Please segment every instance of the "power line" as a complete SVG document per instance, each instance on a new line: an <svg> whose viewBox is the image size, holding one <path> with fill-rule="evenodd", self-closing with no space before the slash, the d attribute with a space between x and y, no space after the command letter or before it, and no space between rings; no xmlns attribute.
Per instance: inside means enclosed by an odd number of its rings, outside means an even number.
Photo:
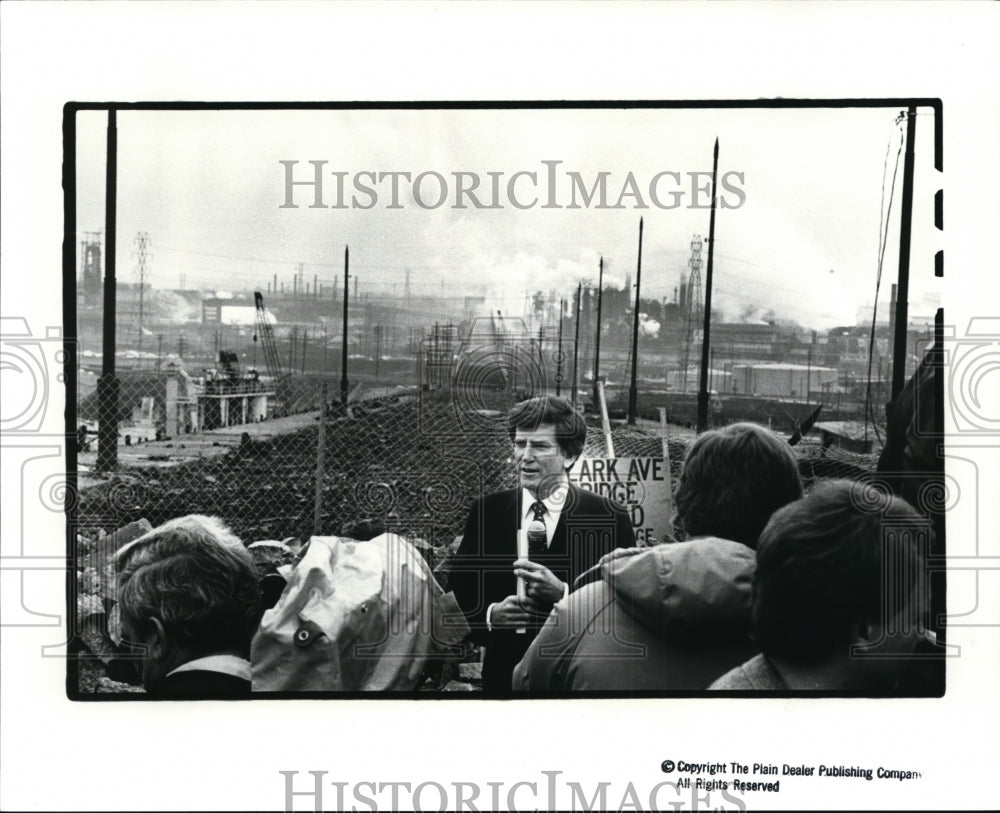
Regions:
<svg viewBox="0 0 1000 813"><path fill-rule="evenodd" d="M877 264L876 284L868 351L865 411L865 434L867 439L868 422L870 417L874 431L880 443L882 442L873 411L871 379L877 315L877 308L887 236L897 174L903 146L902 136L898 147L887 207L884 207L885 197L885 180L887 173L887 164L892 141L890 136L884 161L882 185L882 202L880 206L879 249ZM902 118L897 118L896 122L897 128Z"/></svg>

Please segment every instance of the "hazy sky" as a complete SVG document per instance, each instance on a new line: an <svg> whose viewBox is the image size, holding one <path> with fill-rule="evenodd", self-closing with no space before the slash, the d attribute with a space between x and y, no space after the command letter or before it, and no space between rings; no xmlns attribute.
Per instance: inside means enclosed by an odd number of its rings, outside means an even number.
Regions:
<svg viewBox="0 0 1000 813"><path fill-rule="evenodd" d="M153 285L211 288L264 287L275 272L289 287L297 262L305 263L305 281L342 279L343 247L350 244L352 269L364 290L401 293L407 268L414 293L484 294L514 316L523 312L525 291L556 289L568 298L579 280L596 281L600 254L610 285L635 277L639 217L644 218L642 295L672 297L690 255L692 234L708 235L709 216L707 192L694 193L691 186L706 186L712 163L713 141L720 138L719 174L729 181L717 214L714 303L731 320L753 308L815 328L854 323L860 307L874 301L884 164L889 150L886 200L902 134L895 110L606 110L118 112L118 277L135 280L134 238L139 231L149 232L153 254L149 267ZM924 109L918 117L911 311L921 312L921 297L935 288L934 273L932 116ZM78 123L78 226L81 232L103 229L105 113L84 112ZM296 161L295 180L313 179L312 161L323 161L323 203L337 203L337 172L345 173L344 208L312 208L313 188L294 188L295 208L285 208L285 168L280 161ZM902 168L900 157L880 298L887 302L897 271ZM570 207L573 171L588 188L606 171L607 206L616 205L624 187L623 208ZM474 193L485 206L491 204L491 172L499 173L498 208L456 208L456 172L473 173L481 186ZM440 173L447 183L447 198L439 208L422 208L413 197L412 180L424 171ZM353 188L356 174L409 172L410 180L399 177L398 208L391 208L391 179L360 178L377 193L377 201ZM435 176L427 175L418 190L426 206L436 205L441 188ZM542 208L550 194L545 161L555 163L557 208ZM515 181L514 200L531 208L517 209L508 195L508 182L516 172L536 172L536 182L523 175ZM667 171L681 176L662 175L655 188L661 204L677 208L659 209L648 192L653 177Z"/></svg>

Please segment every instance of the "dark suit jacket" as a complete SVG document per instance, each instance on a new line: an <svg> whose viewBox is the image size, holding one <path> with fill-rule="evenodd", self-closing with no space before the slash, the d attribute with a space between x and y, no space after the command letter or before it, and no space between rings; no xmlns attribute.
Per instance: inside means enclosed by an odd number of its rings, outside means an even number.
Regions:
<svg viewBox="0 0 1000 813"><path fill-rule="evenodd" d="M520 526L522 489L518 488L485 496L472 505L460 547L452 562L449 586L468 621L473 641L486 647L483 669L484 693L493 696L510 695L513 671L544 622L543 616L523 634L508 630L488 631L485 619L487 607L516 593L516 579L513 573L513 563L517 558L517 533ZM571 484L547 555L536 559L572 588L575 579L595 565L603 555L615 548L634 546L634 536L628 515L620 505Z"/></svg>
<svg viewBox="0 0 1000 813"><path fill-rule="evenodd" d="M149 693L153 696L168 698L210 699L251 697L251 683L237 676L216 671L192 669L176 673L166 677Z"/></svg>

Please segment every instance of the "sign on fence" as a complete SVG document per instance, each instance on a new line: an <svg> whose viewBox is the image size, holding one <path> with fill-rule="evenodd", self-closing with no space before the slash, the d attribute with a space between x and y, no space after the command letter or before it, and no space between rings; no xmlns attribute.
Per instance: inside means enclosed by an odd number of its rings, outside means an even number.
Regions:
<svg viewBox="0 0 1000 813"><path fill-rule="evenodd" d="M671 534L670 490L671 486L669 464L661 457L620 457L616 458L581 458L570 472L570 480L580 487L609 498L625 506L631 519L637 546L647 546L657 544Z"/></svg>

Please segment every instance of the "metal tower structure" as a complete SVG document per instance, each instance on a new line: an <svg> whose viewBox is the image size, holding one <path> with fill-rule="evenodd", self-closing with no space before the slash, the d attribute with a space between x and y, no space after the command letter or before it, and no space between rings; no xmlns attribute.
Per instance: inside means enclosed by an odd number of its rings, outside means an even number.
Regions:
<svg viewBox="0 0 1000 813"><path fill-rule="evenodd" d="M139 278L138 301L138 335L137 350L141 354L143 341L144 319L145 282L147 271L147 262L152 256L149 250L151 241L148 232L139 232L134 241L136 248L132 255L136 258L136 272Z"/></svg>
<svg viewBox="0 0 1000 813"><path fill-rule="evenodd" d="M703 310L701 275L702 260L701 255L703 244L701 235L694 235L690 244L691 256L688 262L689 272L687 284L681 286L682 294L681 309L683 329L682 354L680 361L683 391L687 391L688 367L695 335L699 330L704 315Z"/></svg>
<svg viewBox="0 0 1000 813"><path fill-rule="evenodd" d="M101 251L102 234L99 230L95 232L84 232L84 238L81 242L81 281L85 302L89 305L101 305L103 274L102 270Z"/></svg>

